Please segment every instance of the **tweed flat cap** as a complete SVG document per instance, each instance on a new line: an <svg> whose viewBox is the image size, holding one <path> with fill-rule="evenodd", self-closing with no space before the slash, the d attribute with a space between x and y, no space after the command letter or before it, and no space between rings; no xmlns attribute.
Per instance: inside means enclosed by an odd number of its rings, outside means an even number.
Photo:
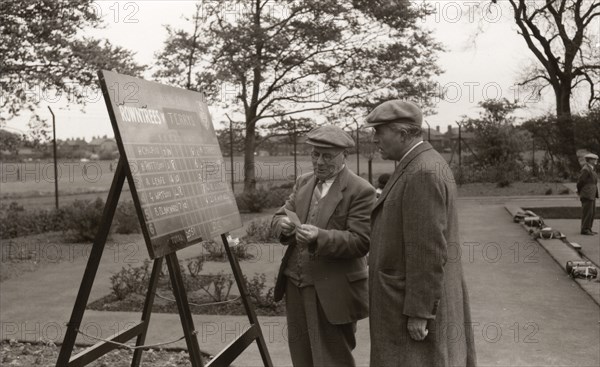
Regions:
<svg viewBox="0 0 600 367"><path fill-rule="evenodd" d="M419 127L422 125L422 113L419 107L411 102L399 100L390 100L392 101L387 101L377 106L366 118L367 123L362 127L372 127L393 122L410 124Z"/></svg>
<svg viewBox="0 0 600 367"><path fill-rule="evenodd" d="M599 158L598 155L591 153L584 155L585 160L586 159L597 159Z"/></svg>
<svg viewBox="0 0 600 367"><path fill-rule="evenodd" d="M347 133L337 126L330 125L326 125L315 128L307 134L307 139L306 143L314 146L326 148L351 148L355 145L354 141Z"/></svg>

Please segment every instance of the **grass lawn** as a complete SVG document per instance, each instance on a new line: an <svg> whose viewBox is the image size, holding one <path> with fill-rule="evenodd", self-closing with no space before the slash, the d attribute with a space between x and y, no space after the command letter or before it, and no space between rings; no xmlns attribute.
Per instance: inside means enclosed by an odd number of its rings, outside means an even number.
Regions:
<svg viewBox="0 0 600 367"><path fill-rule="evenodd" d="M0 179L2 183L1 199L5 199L54 195L54 172L53 163L51 162L0 163ZM58 164L58 181L59 195L105 192L110 188L116 166L115 161L70 162L61 160ZM255 170L257 183L278 185L293 180L294 170L294 161L292 156L278 156L274 157L256 157ZM234 157L234 167L235 191L240 193L243 189L243 157ZM386 172L391 173L394 169L394 162L377 159L372 163L373 176L374 180L381 174ZM312 164L309 156L298 156L297 163L297 175L312 171ZM225 166L220 168L218 173L226 183L231 181L231 165L227 156L224 161ZM361 176L367 178L367 160L361 155L359 165ZM347 161L348 167L357 173L356 155L350 155Z"/></svg>
<svg viewBox="0 0 600 367"><path fill-rule="evenodd" d="M458 186L458 191L459 197L486 196L527 196L550 195L566 195L571 193L565 186L560 183L528 182L514 182L506 187L499 187L494 183L471 183Z"/></svg>
<svg viewBox="0 0 600 367"><path fill-rule="evenodd" d="M53 167L51 162L0 163L0 176L2 184L0 199L4 203L15 201L27 209L36 208L51 208L55 205L54 190ZM92 162L59 162L59 206L77 199L94 200L97 196L106 199L113 177L116 165L115 161L96 161ZM493 183L478 183L464 184L459 187L459 196L507 196L530 195L558 195L567 191L560 183L530 183L516 182L507 187L499 188ZM280 185L293 180L294 170L293 156L279 156L277 157L256 157L256 176L258 185ZM392 173L395 168L393 162L378 159L372 161L372 174L374 183L382 173ZM234 175L235 181L234 190L237 194L243 191L243 157L234 157ZM311 171L311 162L309 156L299 156L297 162L297 175ZM224 181L231 182L231 164L226 156L225 166L220 172ZM361 176L367 178L368 161L362 155L358 164ZM356 155L350 155L347 160L348 167L357 173ZM124 184L121 200L130 200L131 196L128 185ZM17 178L17 169L20 173Z"/></svg>
<svg viewBox="0 0 600 367"><path fill-rule="evenodd" d="M33 272L39 270L42 266L55 265L71 261L82 256L88 256L91 246L83 244L78 244L64 243L61 232L51 232L24 237L2 240L0 246L1 255L0 262L0 282L17 277L27 272Z"/></svg>

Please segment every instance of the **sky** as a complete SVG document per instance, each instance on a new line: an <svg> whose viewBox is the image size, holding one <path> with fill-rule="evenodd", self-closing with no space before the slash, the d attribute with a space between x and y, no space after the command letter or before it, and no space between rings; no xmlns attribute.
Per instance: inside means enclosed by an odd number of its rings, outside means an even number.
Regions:
<svg viewBox="0 0 600 367"><path fill-rule="evenodd" d="M423 26L432 30L435 38L444 45L446 52L440 54L439 64L445 72L434 80L445 97L437 102L436 114L425 117L432 129L439 125L443 133L449 125L455 126L464 114L475 118L480 110L477 103L487 98L504 98L526 105L517 114L521 119L553 112L553 95L548 90L539 97L533 87L524 87L516 85L522 70L533 62L533 55L517 32L508 7L504 5L475 9L473 1L427 0L437 12L423 22ZM182 15L192 15L195 1L118 1L109 0L94 2L94 8L102 17L106 25L104 29L90 29L87 35L102 38L107 38L112 44L122 46L135 52L135 60L142 64L153 65L154 56L162 47L167 35L164 26L168 24L179 28L187 26ZM86 106L68 105L66 96L51 100L42 99L39 110L42 116L51 119L47 106L51 106L56 116L56 134L59 139L82 137L89 141L93 136L114 136L104 100L99 93L90 95ZM8 121L7 127L13 131L25 131L29 117L27 113ZM219 129L220 111L212 111L215 127ZM582 99L574 101L575 110L586 108ZM210 2L204 1L204 6L210 6ZM482 31L474 38L478 28ZM365 116L356 116L359 121Z"/></svg>

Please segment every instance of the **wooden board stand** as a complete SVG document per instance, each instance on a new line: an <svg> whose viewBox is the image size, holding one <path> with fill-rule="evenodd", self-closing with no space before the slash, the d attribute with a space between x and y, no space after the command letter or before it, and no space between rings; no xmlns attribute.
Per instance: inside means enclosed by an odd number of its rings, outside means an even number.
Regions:
<svg viewBox="0 0 600 367"><path fill-rule="evenodd" d="M256 341L264 366L273 367L257 317L247 295L246 287L238 261L231 251L227 239L228 231L242 226L232 190L220 177L211 176L222 163L222 157L206 104L201 94L106 71L99 71L100 83L119 149L120 157L107 200L65 335L56 365L61 367L84 366L136 337L136 343L131 366L140 366L149 323L162 263L166 261L191 363L195 367L204 366L176 252L204 240L218 237L225 248L240 295L251 326L205 366L228 366L251 344ZM75 343L121 193L126 178L127 179L149 255L154 261L140 322L72 356Z"/></svg>
<svg viewBox="0 0 600 367"><path fill-rule="evenodd" d="M85 366L120 346L104 341L97 343L74 356L72 354L78 332L102 255L126 175L127 166L121 158L118 164L103 213L101 223L93 245L66 332L56 366L64 367ZM174 294L177 304L192 367L204 367L181 274L177 256L175 252L154 260L148 288L140 322L108 338L112 342L124 343L136 337L136 346L142 346L145 341L161 267L165 257ZM273 366L260 326L252 305L249 300L239 264L229 247L226 234L222 234L221 239L225 248L241 298L251 326L205 366L228 366L252 343L256 340L264 365L269 367ZM143 349L135 349L131 366L140 366Z"/></svg>

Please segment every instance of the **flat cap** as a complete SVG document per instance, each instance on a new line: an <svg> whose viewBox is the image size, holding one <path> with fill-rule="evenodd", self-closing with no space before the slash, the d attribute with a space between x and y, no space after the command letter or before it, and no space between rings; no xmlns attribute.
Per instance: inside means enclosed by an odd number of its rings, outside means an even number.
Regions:
<svg viewBox="0 0 600 367"><path fill-rule="evenodd" d="M586 159L597 159L599 158L598 155L591 153L584 155L585 160Z"/></svg>
<svg viewBox="0 0 600 367"><path fill-rule="evenodd" d="M354 141L347 133L337 126L329 125L320 126L310 131L307 135L307 139L306 143L314 146L326 148L351 148L355 145Z"/></svg>
<svg viewBox="0 0 600 367"><path fill-rule="evenodd" d="M390 100L378 105L366 118L367 123L362 127L372 127L393 122L410 124L421 128L422 122L422 113L419 107L411 102L399 100Z"/></svg>

